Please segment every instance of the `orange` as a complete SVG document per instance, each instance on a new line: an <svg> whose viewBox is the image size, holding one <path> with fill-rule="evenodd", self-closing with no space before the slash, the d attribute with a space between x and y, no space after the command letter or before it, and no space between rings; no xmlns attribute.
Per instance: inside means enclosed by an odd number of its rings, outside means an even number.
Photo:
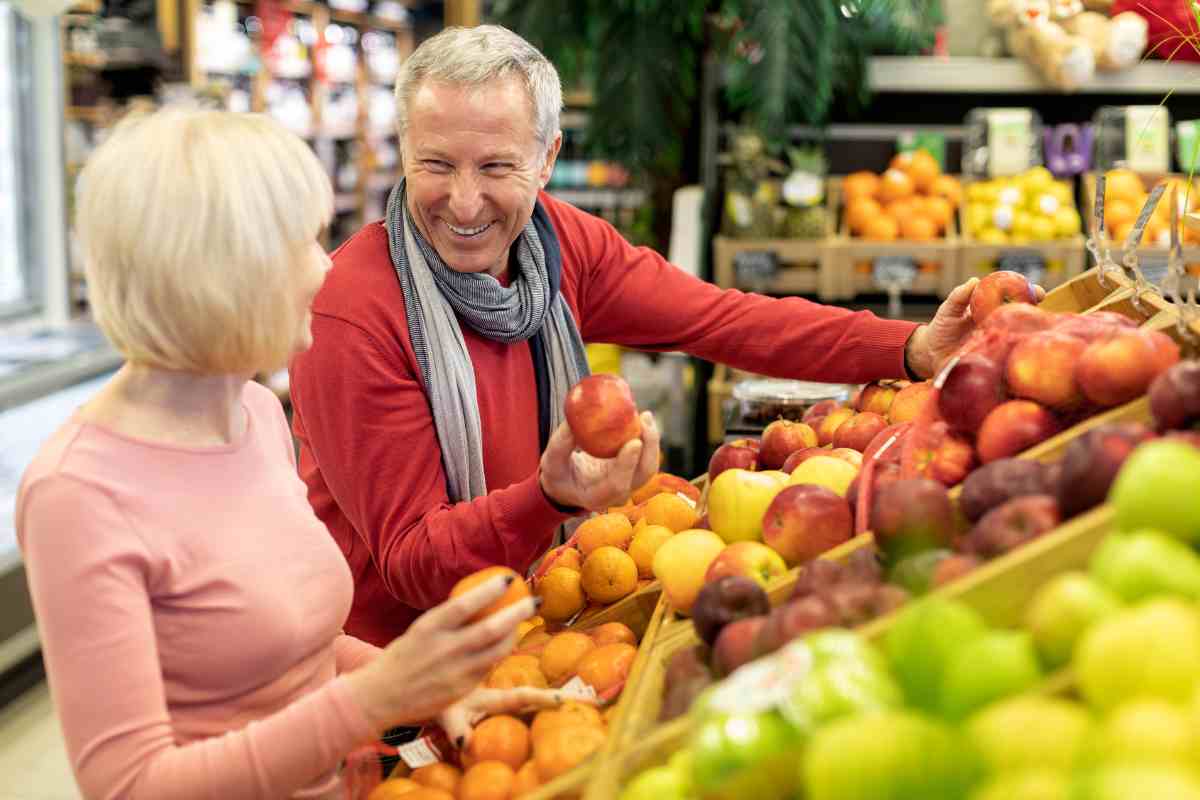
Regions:
<svg viewBox="0 0 1200 800"><path fill-rule="evenodd" d="M873 241L893 241L899 236L899 226L896 220L886 215L881 215L870 220L864 228L862 234L862 238Z"/></svg>
<svg viewBox="0 0 1200 800"><path fill-rule="evenodd" d="M1140 211L1140 204L1135 205L1135 199L1115 198L1110 202L1106 200L1104 209L1105 225L1109 230L1114 230L1119 226L1129 223L1133 223Z"/></svg>
<svg viewBox="0 0 1200 800"><path fill-rule="evenodd" d="M552 634L547 631L544 624L527 632L519 641L517 646L517 650L524 651L536 648L540 649L552 638Z"/></svg>
<svg viewBox="0 0 1200 800"><path fill-rule="evenodd" d="M516 773L512 793L513 798L519 798L536 790L541 784L537 771L536 764L533 760L528 760Z"/></svg>
<svg viewBox="0 0 1200 800"><path fill-rule="evenodd" d="M911 196L915 191L915 186L911 176L898 169L889 169L882 174L878 194L879 198L885 205L895 200Z"/></svg>
<svg viewBox="0 0 1200 800"><path fill-rule="evenodd" d="M411 780L423 786L448 792L452 794L456 792L461 776L460 770L452 765L442 762L437 763L416 769L410 776Z"/></svg>
<svg viewBox="0 0 1200 800"><path fill-rule="evenodd" d="M1132 200L1137 197L1145 194L1146 190L1142 180L1138 174L1128 169L1115 169L1106 173L1105 192L1105 199L1106 209L1111 199L1121 199Z"/></svg>
<svg viewBox="0 0 1200 800"><path fill-rule="evenodd" d="M848 207L854 201L860 198L872 198L877 194L880 182L879 176L869 171L859 171L847 175L842 181L842 194Z"/></svg>
<svg viewBox="0 0 1200 800"><path fill-rule="evenodd" d="M463 775L458 794L458 800L508 800L512 796L515 779L515 770L507 764L499 761L481 761L473 766Z"/></svg>
<svg viewBox="0 0 1200 800"><path fill-rule="evenodd" d="M898 222L901 222L910 216L920 213L919 209L921 205L921 198L917 197L903 198L893 201L886 206L884 210L885 215L889 216Z"/></svg>
<svg viewBox="0 0 1200 800"><path fill-rule="evenodd" d="M479 571L459 581L450 592L450 598L454 598L488 580L498 575L509 575L514 579L502 596L486 608L475 614L469 621L473 622L478 621L506 607L516 603L530 596L528 587L517 573L508 567L498 566L492 566Z"/></svg>
<svg viewBox="0 0 1200 800"><path fill-rule="evenodd" d="M637 653L637 648L627 643L617 643L596 648L583 658L577 666L577 673L581 679L601 693L621 683L627 676Z"/></svg>
<svg viewBox="0 0 1200 800"><path fill-rule="evenodd" d="M556 567L549 570L537 584L537 595L542 601L540 612L545 619L554 622L564 622L578 614L585 604L581 572L563 567Z"/></svg>
<svg viewBox="0 0 1200 800"><path fill-rule="evenodd" d="M849 228L854 234L860 234L869 220L884 213L883 208L876 199L868 195L847 200L846 206L846 221Z"/></svg>
<svg viewBox="0 0 1200 800"><path fill-rule="evenodd" d="M422 788L421 784L407 778L394 778L385 781L377 786L368 796L366 800L393 800L402 796L410 796L411 792Z"/></svg>
<svg viewBox="0 0 1200 800"><path fill-rule="evenodd" d="M535 616L518 624L517 629L517 636L519 641L532 631L544 626L545 620L539 616Z"/></svg>
<svg viewBox="0 0 1200 800"><path fill-rule="evenodd" d="M499 662L489 675L485 682L486 688L506 689L521 686L531 686L537 688L549 688L545 677L540 670L538 657L526 654L509 655Z"/></svg>
<svg viewBox="0 0 1200 800"><path fill-rule="evenodd" d="M580 551L573 546L563 545L547 552L543 559L543 564L548 565L545 571L560 567L580 571L582 563L582 557Z"/></svg>
<svg viewBox="0 0 1200 800"><path fill-rule="evenodd" d="M539 778L544 784L570 771L583 762L603 746L606 736L603 731L593 727L569 725L550 730L538 739L534 749L534 758Z"/></svg>
<svg viewBox="0 0 1200 800"><path fill-rule="evenodd" d="M530 750L530 731L523 722L510 715L496 715L486 719L475 727L466 750L474 763L493 761L505 763L515 771L528 759Z"/></svg>
<svg viewBox="0 0 1200 800"><path fill-rule="evenodd" d="M962 188L960 182L952 176L948 175L941 175L932 182L929 193L934 196L945 198L956 208L961 205L962 199Z"/></svg>
<svg viewBox="0 0 1200 800"><path fill-rule="evenodd" d="M584 562L582 576L582 587L588 598L595 602L605 604L616 602L636 590L638 577L638 567L630 555L617 547L603 546L594 551Z"/></svg>
<svg viewBox="0 0 1200 800"><path fill-rule="evenodd" d="M414 790L406 792L399 796L404 800L456 800L455 794L441 789L426 787L420 787Z"/></svg>
<svg viewBox="0 0 1200 800"><path fill-rule="evenodd" d="M676 532L693 528L700 517L695 507L687 500L675 494L659 494L646 501L644 518L648 526L660 525Z"/></svg>
<svg viewBox="0 0 1200 800"><path fill-rule="evenodd" d="M624 643L637 646L637 638L632 629L620 622L611 622L599 626L589 632L592 639L599 646L618 643Z"/></svg>
<svg viewBox="0 0 1200 800"><path fill-rule="evenodd" d="M937 226L930 218L920 215L914 215L902 220L900 224L900 232L901 238L916 241L930 241L937 238L938 230Z"/></svg>
<svg viewBox="0 0 1200 800"><path fill-rule="evenodd" d="M640 578L653 578L653 573L652 567L654 555L659 547L675 533L671 529L660 525L647 525L636 531L628 551L634 561Z"/></svg>
<svg viewBox="0 0 1200 800"><path fill-rule="evenodd" d="M890 163L890 167L905 172L912 180L917 190L924 192L929 191L933 183L941 175L941 169L936 159L927 150L920 149L897 154Z"/></svg>
<svg viewBox="0 0 1200 800"><path fill-rule="evenodd" d="M938 227L939 231L945 231L950 225L954 212L954 207L947 198L936 196L925 198L924 205L925 213Z"/></svg>
<svg viewBox="0 0 1200 800"><path fill-rule="evenodd" d="M618 513L607 513L592 517L582 523L576 532L579 549L585 559L596 549L603 546L611 546L623 549L627 547L633 535L633 526L628 517Z"/></svg>
<svg viewBox="0 0 1200 800"><path fill-rule="evenodd" d="M575 673L576 665L587 653L596 648L596 642L587 634L576 632L566 632L554 636L546 645L541 654L540 667L551 686L559 686Z"/></svg>

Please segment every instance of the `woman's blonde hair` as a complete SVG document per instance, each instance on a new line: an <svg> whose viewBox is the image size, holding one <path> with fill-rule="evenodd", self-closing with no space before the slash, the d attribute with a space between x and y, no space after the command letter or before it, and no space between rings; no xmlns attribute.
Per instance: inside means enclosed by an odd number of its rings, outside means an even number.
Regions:
<svg viewBox="0 0 1200 800"><path fill-rule="evenodd" d="M124 120L91 156L80 177L75 225L84 257L90 304L101 330L130 362L202 374L251 373L284 365L289 358L305 311L294 299L296 279L320 231L333 215L333 197L329 178L311 149L267 116L216 111L169 109Z"/></svg>

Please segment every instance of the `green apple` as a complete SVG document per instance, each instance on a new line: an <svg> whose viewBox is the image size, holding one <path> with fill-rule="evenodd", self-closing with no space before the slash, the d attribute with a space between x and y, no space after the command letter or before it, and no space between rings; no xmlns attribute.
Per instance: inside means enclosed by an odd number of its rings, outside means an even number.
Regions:
<svg viewBox="0 0 1200 800"><path fill-rule="evenodd" d="M687 800L690 793L687 781L675 770L668 766L660 766L643 771L632 780L623 790L620 795L620 800Z"/></svg>
<svg viewBox="0 0 1200 800"><path fill-rule="evenodd" d="M1115 519L1119 530L1133 530L1146 527L1161 530L1191 543L1200 543L1200 516L1196 504L1200 494L1200 449L1179 441L1160 440L1144 443L1130 455L1121 468L1110 492L1110 501L1115 509Z"/></svg>
<svg viewBox="0 0 1200 800"><path fill-rule="evenodd" d="M1092 743L1090 756L1097 763L1105 764L1128 763L1132 764L1175 763L1186 766L1192 763L1200 753L1200 743L1190 715L1182 708L1161 700L1134 700L1119 707L1101 724Z"/></svg>
<svg viewBox="0 0 1200 800"><path fill-rule="evenodd" d="M812 656L815 664L819 666L842 662L862 663L873 669L883 671L887 670L887 664L881 653L874 645L857 633L842 629L830 629L816 632L806 636L801 640ZM794 643L782 649L781 654L786 654Z"/></svg>
<svg viewBox="0 0 1200 800"><path fill-rule="evenodd" d="M692 784L696 792L707 799L718 800L752 797L756 800L780 800L791 797L796 788L797 778L795 765L803 746L800 733L774 711L712 717L694 730L690 745L692 756Z"/></svg>
<svg viewBox="0 0 1200 800"><path fill-rule="evenodd" d="M1032 640L1028 632L990 631L975 638L956 652L948 661L944 672L940 700L940 712L950 720L961 720L978 709L1003 698L1020 693L1036 684L1042 676Z"/></svg>
<svg viewBox="0 0 1200 800"><path fill-rule="evenodd" d="M780 712L795 728L804 733L810 733L832 720L869 711L897 709L903 706L903 693L887 671L873 667L863 662L847 660L818 666L808 675L794 683L789 694L780 702Z"/></svg>
<svg viewBox="0 0 1200 800"><path fill-rule="evenodd" d="M1200 617L1194 607L1174 599L1160 599L1118 613L1099 622L1083 635L1077 646L1073 665L1079 690L1084 699L1095 708L1106 711L1135 698L1157 698L1181 703L1190 699L1200 671Z"/></svg>
<svg viewBox="0 0 1200 800"><path fill-rule="evenodd" d="M734 468L721 472L711 484L708 495L708 517L711 528L727 543L739 541L761 541L763 516L775 496L783 487L775 477L757 472Z"/></svg>
<svg viewBox="0 0 1200 800"><path fill-rule="evenodd" d="M1034 768L1068 772L1077 766L1091 736L1094 725L1090 712L1079 703L1057 698L1034 695L1024 695L995 703L971 716L964 727L967 737L986 766L995 773Z"/></svg>
<svg viewBox="0 0 1200 800"><path fill-rule="evenodd" d="M911 705L931 711L937 709L943 674L947 663L955 653L986 632L987 625L979 614L964 604L930 596L900 610L885 636L884 649L890 666Z"/></svg>
<svg viewBox="0 0 1200 800"><path fill-rule="evenodd" d="M1077 784L1075 797L1085 800L1200 800L1200 780L1195 771L1175 765L1119 765L1102 769L1084 775Z"/></svg>
<svg viewBox="0 0 1200 800"><path fill-rule="evenodd" d="M1032 635L1035 646L1045 666L1052 669L1063 666L1069 662L1075 645L1082 633L1096 622L1118 611L1122 607L1119 598L1089 575L1079 572L1068 572L1054 578L1036 592L1025 614L1025 625Z"/></svg>
<svg viewBox="0 0 1200 800"><path fill-rule="evenodd" d="M1089 569L1092 575L1124 601L1130 603L1160 595L1174 595L1200 600L1200 558L1188 545L1160 531L1143 529L1126 534L1112 534L1103 541L1090 560Z"/></svg>
<svg viewBox="0 0 1200 800"><path fill-rule="evenodd" d="M1003 773L995 776L975 789L969 796L968 800L1071 800L1071 781L1065 773L1043 769L1030 769Z"/></svg>
<svg viewBox="0 0 1200 800"><path fill-rule="evenodd" d="M900 560L892 569L889 576L889 582L898 585L908 591L913 596L923 595L931 589L933 575L938 565L946 558L954 554L952 550L938 548L917 553Z"/></svg>
<svg viewBox="0 0 1200 800"><path fill-rule="evenodd" d="M911 712L885 711L843 718L822 728L813 736L803 760L803 787L806 800L947 800L963 797L979 773L974 756L950 727Z"/></svg>

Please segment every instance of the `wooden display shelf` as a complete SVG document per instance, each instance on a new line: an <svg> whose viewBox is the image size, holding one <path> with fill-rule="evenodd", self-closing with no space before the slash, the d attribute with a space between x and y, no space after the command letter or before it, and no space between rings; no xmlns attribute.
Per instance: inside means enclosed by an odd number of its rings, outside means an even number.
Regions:
<svg viewBox="0 0 1200 800"><path fill-rule="evenodd" d="M1064 93L1045 82L1034 68L1017 58L906 56L877 56L868 59L869 84L874 92L989 94ZM1082 94L1149 94L1159 99L1168 93L1193 94L1200 92L1200 66L1183 62L1146 60L1129 69L1111 73L1100 73L1077 90Z"/></svg>

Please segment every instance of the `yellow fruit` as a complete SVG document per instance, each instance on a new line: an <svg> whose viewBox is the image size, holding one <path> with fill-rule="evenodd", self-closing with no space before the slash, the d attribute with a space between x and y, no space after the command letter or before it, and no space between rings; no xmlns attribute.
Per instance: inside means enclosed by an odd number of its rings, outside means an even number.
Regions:
<svg viewBox="0 0 1200 800"><path fill-rule="evenodd" d="M1008 243L1008 237L1004 232L994 227L989 226L985 228L978 233L976 238L982 243L994 245L1000 245Z"/></svg>
<svg viewBox="0 0 1200 800"><path fill-rule="evenodd" d="M555 567L548 571L537 584L537 596L543 601L540 610L542 618L554 622L564 622L574 616L582 610L585 604L581 572L563 567Z"/></svg>
<svg viewBox="0 0 1200 800"><path fill-rule="evenodd" d="M789 480L789 485L811 484L824 487L843 497L845 496L849 485L858 474L858 469L844 460L828 456L815 456L804 461L793 471Z"/></svg>
<svg viewBox="0 0 1200 800"><path fill-rule="evenodd" d="M1030 224L1029 236L1035 241L1048 241L1056 238L1056 227L1054 221L1048 217L1034 217Z"/></svg>
<svg viewBox="0 0 1200 800"><path fill-rule="evenodd" d="M653 558L659 547L675 533L668 528L660 525L647 525L635 534L628 551L637 566L639 577L644 578L653 578Z"/></svg>
<svg viewBox="0 0 1200 800"><path fill-rule="evenodd" d="M992 214L991 206L982 202L973 202L968 204L965 210L965 223L969 233L974 236L978 237L981 231L990 226Z"/></svg>
<svg viewBox="0 0 1200 800"><path fill-rule="evenodd" d="M1042 166L1038 166L1030 169L1022 176L1022 181L1027 192L1040 192L1046 190L1049 186L1055 182L1053 174L1046 168Z"/></svg>
<svg viewBox="0 0 1200 800"><path fill-rule="evenodd" d="M602 604L613 603L632 593L637 588L638 574L637 565L629 554L615 547L605 546L593 551L584 562L582 576L582 588L591 601Z"/></svg>
<svg viewBox="0 0 1200 800"><path fill-rule="evenodd" d="M662 583L663 593L675 608L685 614L689 613L704 582L705 575L711 563L725 546L725 542L715 532L697 529L678 533L661 545L655 556L653 567L655 577ZM758 523L761 528L761 511Z"/></svg>

